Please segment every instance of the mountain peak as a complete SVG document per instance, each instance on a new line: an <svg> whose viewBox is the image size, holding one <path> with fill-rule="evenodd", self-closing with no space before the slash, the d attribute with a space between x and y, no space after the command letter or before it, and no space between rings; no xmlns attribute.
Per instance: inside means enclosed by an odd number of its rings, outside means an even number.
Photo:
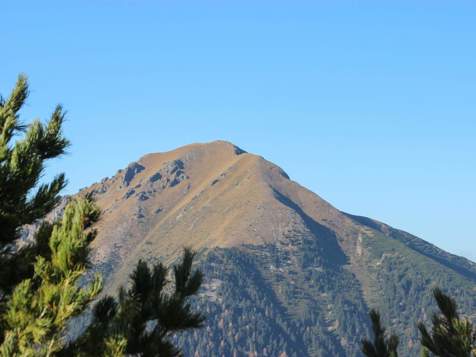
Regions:
<svg viewBox="0 0 476 357"><path fill-rule="evenodd" d="M142 235L144 227L162 237L161 242L170 240L177 249L186 244L183 239L191 239L187 244L197 248L212 246L225 246L266 241L273 237L270 231L273 224L270 220L266 226L267 231L254 235L252 229L236 228L237 224L254 226L244 218L255 219L255 214L272 203L285 207L276 200L276 192L287 184L295 185L283 170L259 156L247 153L234 144L224 141L214 141L210 143L188 145L168 152L148 154L119 171L116 175L90 187L86 191L94 194L104 213L101 225L106 226L111 224L115 226L128 221L128 234L140 236L142 240L153 239ZM105 238L100 234L97 240L98 249L103 250L114 241L112 237ZM221 227L213 232L208 232L206 227ZM260 227L265 228L262 220Z"/></svg>
<svg viewBox="0 0 476 357"><path fill-rule="evenodd" d="M152 163L156 160L160 161L165 159L169 159L173 157L193 156L197 155L201 152L207 152L221 157L226 156L231 157L245 153L247 152L230 142L222 140L217 140L206 143L196 143L190 144L165 152L154 153L148 154L142 157L139 162L144 160Z"/></svg>
<svg viewBox="0 0 476 357"><path fill-rule="evenodd" d="M286 339L290 355L308 356L321 355L359 355L358 347L362 332L367 328L367 310L369 306L388 311L394 326L405 333L406 352L410 351L415 343L416 329L410 322L427 318L428 299L416 299L420 296L429 296L434 283L460 293L462 311L475 311L470 304L476 304L476 265L439 249L416 237L370 219L343 213L315 194L290 179L281 168L259 156L245 152L233 144L225 141L216 141L209 143L188 145L168 152L148 154L111 177L84 190L94 195L103 214L97 225L98 235L92 244L94 265L105 277L107 291L113 291L124 283L139 259L160 260L170 263L179 256L184 246L199 251L206 279L204 291L208 308L213 311L211 331L220 336L217 340L228 340L216 326L228 319L226 311L237 317L233 320L239 331L248 331L242 323L244 311L253 310L253 314L245 316L251 326L262 326L252 334L268 334L266 348L274 348L269 355L280 355L281 341ZM275 326L276 318L268 318L260 312L261 301L265 301L267 314L280 317L284 330ZM297 325L302 332L302 342L296 342L294 332L287 336L286 331L296 331ZM199 355L219 355L224 353L204 348ZM239 350L245 352L250 343L244 343ZM192 343L188 355L195 355ZM383 300L381 291L389 291Z"/></svg>

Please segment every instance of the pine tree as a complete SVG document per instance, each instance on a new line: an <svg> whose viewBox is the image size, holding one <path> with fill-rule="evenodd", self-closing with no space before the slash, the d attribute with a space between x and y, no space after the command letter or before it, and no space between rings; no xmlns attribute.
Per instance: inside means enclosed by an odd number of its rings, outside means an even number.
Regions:
<svg viewBox="0 0 476 357"><path fill-rule="evenodd" d="M101 283L98 276L86 287L80 287L79 280L85 273L87 259L88 245L94 233L87 229L92 217L97 217L97 208L89 200L81 199L71 202L66 208L61 222L54 225L49 242L51 253L49 259L42 256L38 256L34 265L34 274L32 278L24 280L15 287L7 303L4 318L6 329L5 340L0 349L0 356L50 356L62 350L64 344L63 337L66 330L67 322L74 316L84 311L88 305L101 289Z"/></svg>
<svg viewBox="0 0 476 357"><path fill-rule="evenodd" d="M431 334L423 323L417 324L421 334L421 345L435 356L454 357L467 357L476 356L476 331L468 319L460 317L457 311L457 305L454 299L445 294L437 287L433 292L434 297L440 310L440 314L434 314L432 318Z"/></svg>
<svg viewBox="0 0 476 357"><path fill-rule="evenodd" d="M123 347L122 353L133 355L166 357L171 356L180 356L180 351L172 344L170 337L177 332L201 327L205 317L201 314L193 311L189 300L200 288L202 280L201 272L192 270L194 255L189 249L184 249L182 261L173 268L174 283L172 288L167 280L168 270L162 263L155 264L151 269L143 260L139 262L130 277L131 283L128 291L121 287L117 300L110 296L106 296L97 303L93 310L93 320L84 335L72 344L65 351L65 355L98 356L106 355L108 348L107 341L116 340L115 347L121 342Z"/></svg>
<svg viewBox="0 0 476 357"><path fill-rule="evenodd" d="M61 221L52 224L43 222L31 243L21 243L21 226L38 222L57 205L60 199L59 193L65 185L64 175L59 175L48 184L38 185L46 161L62 155L69 143L62 135L61 130L64 119L64 113L61 106L57 106L48 122L44 124L37 120L26 126L19 120L19 112L28 96L28 84L25 76L20 76L13 91L8 99L0 99L0 356L50 356L61 350L64 344L62 339L69 319L82 312L100 290L100 279L96 276L91 284L81 287L78 283L87 266L88 245L95 233L89 226L99 218L99 212L93 203L87 198L74 200L66 207ZM14 137L20 138L12 144Z"/></svg>
<svg viewBox="0 0 476 357"><path fill-rule="evenodd" d="M0 97L0 288L2 301L20 281L33 275L33 266L37 253L46 251L47 237L52 228L46 225L42 227L38 244L31 245L21 250L15 249L15 244L19 238L19 231L22 226L33 223L43 217L57 205L60 199L59 192L65 187L65 179L63 174L58 175L51 183L38 186L38 182L43 172L45 161L60 156L68 145L68 141L62 136L61 132L64 116L61 106L57 106L47 124L43 124L37 120L26 127L19 119L19 112L28 96L28 84L25 76L20 76L8 100ZM12 144L13 137L24 134L22 138Z"/></svg>
<svg viewBox="0 0 476 357"><path fill-rule="evenodd" d="M399 342L398 336L392 335L387 338L385 328L382 326L379 312L373 309L372 309L369 314L371 320L374 337L373 341L368 340L366 339L362 340L362 350L363 354L369 357L397 357L398 355L397 351Z"/></svg>

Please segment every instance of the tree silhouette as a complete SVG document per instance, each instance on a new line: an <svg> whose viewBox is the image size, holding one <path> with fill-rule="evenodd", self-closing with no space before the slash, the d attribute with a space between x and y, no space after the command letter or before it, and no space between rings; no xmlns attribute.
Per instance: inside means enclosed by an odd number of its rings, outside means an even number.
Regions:
<svg viewBox="0 0 476 357"><path fill-rule="evenodd" d="M192 265L195 254L188 249L184 249L182 261L173 268L174 283L172 287L167 279L169 270L161 263L155 264L150 268L144 261L139 261L130 277L131 283L129 289L120 288L117 300L110 296L106 296L97 303L93 310L93 321L83 336L72 344L65 351L65 355L102 356L110 352L112 346L121 353L144 356L159 356L164 357L181 355L179 349L172 344L170 337L175 333L186 330L201 327L205 317L201 313L193 312L189 299L198 292L202 281L202 274L198 271L192 271Z"/></svg>
<svg viewBox="0 0 476 357"><path fill-rule="evenodd" d="M371 357L397 357L398 355L397 351L399 342L398 336L392 335L387 338L385 328L382 326L379 312L373 309L372 309L369 314L371 320L373 333L374 337L373 341L366 339L362 339L362 351L366 356Z"/></svg>
<svg viewBox="0 0 476 357"><path fill-rule="evenodd" d="M452 357L467 357L476 356L476 331L468 319L460 317L457 311L457 305L454 299L447 295L440 288L434 288L433 294L441 313L435 313L432 318L432 322L431 333L422 322L418 324L421 335L421 345L428 351L437 356Z"/></svg>

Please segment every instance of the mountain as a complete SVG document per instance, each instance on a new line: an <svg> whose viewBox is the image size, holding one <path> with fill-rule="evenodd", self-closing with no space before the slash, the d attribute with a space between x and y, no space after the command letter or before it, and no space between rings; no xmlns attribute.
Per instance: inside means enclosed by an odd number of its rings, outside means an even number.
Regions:
<svg viewBox="0 0 476 357"><path fill-rule="evenodd" d="M205 274L204 286L197 302L208 315L205 328L176 337L188 356L359 356L360 340L369 334L368 309L377 308L392 331L401 334L401 355L418 355L419 347L416 321L427 321L435 308L430 289L438 285L455 297L462 311L476 320L476 264L466 259L452 255L416 237L372 219L351 215L340 211L318 196L290 179L283 170L259 156L250 154L227 142L217 141L206 144L193 144L169 152L146 155L126 168L82 191L94 195L103 212L92 252L94 268L102 273L106 282L106 291L113 293L128 280L128 275L140 258L152 261L160 259L170 264L176 260L185 245L198 251L198 264Z"/></svg>

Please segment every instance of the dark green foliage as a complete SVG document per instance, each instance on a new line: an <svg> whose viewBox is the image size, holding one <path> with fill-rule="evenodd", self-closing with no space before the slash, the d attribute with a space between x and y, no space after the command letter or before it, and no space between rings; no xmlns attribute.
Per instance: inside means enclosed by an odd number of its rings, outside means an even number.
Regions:
<svg viewBox="0 0 476 357"><path fill-rule="evenodd" d="M417 324L421 334L421 344L434 355L448 357L467 357L476 356L476 330L468 319L460 317L457 310L457 305L454 299L444 293L438 287L432 292L440 311L440 314L434 314L432 318L432 327L430 332L423 323Z"/></svg>
<svg viewBox="0 0 476 357"><path fill-rule="evenodd" d="M181 263L173 267L174 283L172 288L167 279L169 271L162 263L155 264L151 269L143 260L139 262L130 277L131 284L128 290L121 288L117 300L109 296L104 297L95 306L93 310L93 319L85 334L69 346L64 355L78 354L84 356L104 356L108 348L106 342L113 338L124 341L124 353L143 356L177 356L181 353L174 345L171 340L172 335L183 330L187 330L201 327L204 320L203 314L192 311L190 298L198 292L202 282L202 274L198 271L192 271L192 266L194 255L189 249L185 249Z"/></svg>
<svg viewBox="0 0 476 357"><path fill-rule="evenodd" d="M392 335L387 338L385 330L381 323L381 320L379 312L373 309L372 309L369 314L371 320L374 337L373 341L366 339L362 339L362 351L365 356L372 357L397 357L398 355L397 351L399 342L397 335Z"/></svg>

